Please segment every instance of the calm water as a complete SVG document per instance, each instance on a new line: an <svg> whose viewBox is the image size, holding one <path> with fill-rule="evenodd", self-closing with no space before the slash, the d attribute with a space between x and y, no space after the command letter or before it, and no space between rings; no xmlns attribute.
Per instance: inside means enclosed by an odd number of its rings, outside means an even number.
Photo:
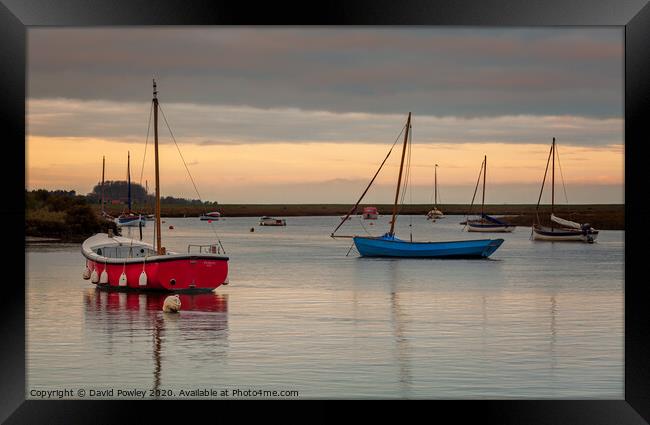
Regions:
<svg viewBox="0 0 650 425"><path fill-rule="evenodd" d="M80 277L85 264L78 245L35 245L27 247L27 398L31 389L114 389L116 399L118 389L173 390L176 398L180 389L299 391L299 397L406 398L624 398L624 284L624 231L602 231L596 244L532 242L529 228L518 227L514 233L484 235L461 232L460 217L447 217L433 224L420 217L400 217L397 235L408 240L411 222L415 240L449 240L503 237L506 242L487 260L365 259L353 249L346 258L351 240L328 238L339 217L289 217L287 227L259 227L255 218L227 218L214 224L230 258L230 283L209 294L182 297L183 310L178 316L160 312L164 296L100 291ZM163 240L168 249L186 251L187 242L210 243L214 238L210 225L195 218L165 219ZM365 228L375 236L388 230L388 216ZM340 230L366 234L357 218ZM151 240L153 225L145 229L145 240Z"/></svg>

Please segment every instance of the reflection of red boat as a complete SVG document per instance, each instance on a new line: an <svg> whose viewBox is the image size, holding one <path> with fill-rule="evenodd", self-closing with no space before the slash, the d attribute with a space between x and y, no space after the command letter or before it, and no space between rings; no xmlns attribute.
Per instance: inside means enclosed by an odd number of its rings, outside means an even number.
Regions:
<svg viewBox="0 0 650 425"><path fill-rule="evenodd" d="M376 207L364 207L362 213L363 220L364 219L378 219L379 213Z"/></svg>
<svg viewBox="0 0 650 425"><path fill-rule="evenodd" d="M165 299L170 294L156 293L147 293L112 291L98 291L88 293L87 301L90 307L93 304L96 310L122 311L145 311L158 312L162 311L162 307ZM227 312L227 295L222 295L213 293L199 294L189 294L179 293L178 295L181 301L181 311L222 312Z"/></svg>

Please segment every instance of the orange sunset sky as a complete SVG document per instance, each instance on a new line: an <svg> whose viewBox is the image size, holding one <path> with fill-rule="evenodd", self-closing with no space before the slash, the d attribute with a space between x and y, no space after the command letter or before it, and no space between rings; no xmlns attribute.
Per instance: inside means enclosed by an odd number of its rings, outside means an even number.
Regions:
<svg viewBox="0 0 650 425"><path fill-rule="evenodd" d="M576 203L622 203L624 183L623 100L623 30L614 28L483 29L479 28L223 28L197 28L86 29L33 28L28 31L28 84L26 162L27 189L64 189L86 194L101 180L102 155L106 157L106 180L126 180L127 150L131 155L131 181L153 184L152 143L148 144L143 168L153 77L157 80L161 105L203 199L224 203L354 203L403 127L408 112L413 112L412 189L405 201L426 204L432 200L434 164L438 164L438 178L441 203L470 203L483 155L488 155L487 203L536 203L551 141L556 136L562 171L556 170L558 201ZM160 118L161 194L197 198L177 150ZM400 153L396 148L366 200L379 203L392 203ZM567 200L560 184L566 183Z"/></svg>

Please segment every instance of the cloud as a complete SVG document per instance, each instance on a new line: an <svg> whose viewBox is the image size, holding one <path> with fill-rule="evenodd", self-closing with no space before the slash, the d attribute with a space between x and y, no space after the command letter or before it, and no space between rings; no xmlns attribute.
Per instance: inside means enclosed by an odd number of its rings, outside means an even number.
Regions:
<svg viewBox="0 0 650 425"><path fill-rule="evenodd" d="M339 113L291 108L262 109L248 106L212 105L181 103L161 104L166 118L177 141L186 144L209 145L226 145L272 143L393 143L405 123L406 114ZM423 115L414 110L412 125L413 142L417 144L503 143L546 144L555 136L564 145L591 146L621 145L623 141L623 120L619 118L600 118L560 115L514 115L468 118L464 117ZM28 135L33 136L76 138L100 138L129 143L145 143L151 106L145 102L90 101L60 98L56 99L29 99L27 103L27 117ZM162 115L159 123L160 143L172 143ZM149 141L153 136L153 130L149 128Z"/></svg>
<svg viewBox="0 0 650 425"><path fill-rule="evenodd" d="M152 76L159 78L161 94L169 103L245 105L261 108L392 114L416 110L421 114L438 116L571 115L602 117L621 117L623 113L623 30L619 28L548 28L532 29L510 28L248 28L100 28L30 28L28 40L28 93L31 98L54 98L58 97L135 102L150 97Z"/></svg>

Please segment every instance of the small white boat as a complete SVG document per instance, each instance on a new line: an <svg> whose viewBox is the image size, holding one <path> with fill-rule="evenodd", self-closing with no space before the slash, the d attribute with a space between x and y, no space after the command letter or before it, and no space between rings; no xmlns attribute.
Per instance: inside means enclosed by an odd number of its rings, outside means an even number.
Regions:
<svg viewBox="0 0 650 425"><path fill-rule="evenodd" d="M202 214L199 216L200 220L206 221L209 220L213 221L218 220L221 216L222 215L218 212L210 212Z"/></svg>
<svg viewBox="0 0 650 425"><path fill-rule="evenodd" d="M432 219L434 220L440 218L444 218L444 214L439 210L440 209L434 208L427 213L426 218L430 220Z"/></svg>
<svg viewBox="0 0 650 425"><path fill-rule="evenodd" d="M284 219L277 219L272 217L264 216L260 218L259 225L262 226L286 226L286 220Z"/></svg>

